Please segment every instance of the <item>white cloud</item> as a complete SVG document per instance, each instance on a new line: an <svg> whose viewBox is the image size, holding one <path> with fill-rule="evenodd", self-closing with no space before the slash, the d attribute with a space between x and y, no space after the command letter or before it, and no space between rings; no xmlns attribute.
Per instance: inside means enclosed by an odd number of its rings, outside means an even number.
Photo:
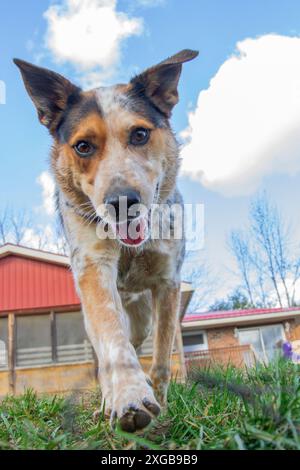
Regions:
<svg viewBox="0 0 300 470"><path fill-rule="evenodd" d="M55 211L55 185L53 177L47 171L43 171L38 177L37 180L38 184L42 187L43 207L45 211L49 216L54 215Z"/></svg>
<svg viewBox="0 0 300 470"><path fill-rule="evenodd" d="M285 279L286 287L288 291L291 298L294 297L293 299L295 304L299 306L300 298L300 279L296 280L294 285L294 280L289 277ZM281 301L283 307L289 307L288 302L286 296L285 288L282 283L278 285L278 291ZM277 292L273 289L269 292L268 299L272 305L278 308L281 306L278 300Z"/></svg>
<svg viewBox="0 0 300 470"><path fill-rule="evenodd" d="M159 6L165 4L166 0L135 0L135 3L142 6L147 7L154 7Z"/></svg>
<svg viewBox="0 0 300 470"><path fill-rule="evenodd" d="M51 52L56 61L63 63L67 62L75 66L81 74L84 82L94 82L98 85L100 80L111 75L120 62L121 48L122 42L128 37L141 34L143 30L143 22L141 18L130 17L123 12L117 11L117 0L64 0L51 6L44 14L48 24L48 29L46 35L46 46Z"/></svg>
<svg viewBox="0 0 300 470"><path fill-rule="evenodd" d="M53 239L53 231L51 225L46 225L45 227L27 228L24 230L24 234L22 240L23 245L38 249L48 249L49 240Z"/></svg>
<svg viewBox="0 0 300 470"><path fill-rule="evenodd" d="M47 251L57 253L65 254L66 248L66 244L64 239L62 235L57 232L51 224L48 224L44 226L38 225L33 228L29 227L25 229L23 235L21 244L30 247Z"/></svg>
<svg viewBox="0 0 300 470"><path fill-rule="evenodd" d="M227 195L244 195L256 190L263 176L276 172L292 174L300 170L300 38L270 34L254 39L246 39L237 43L237 52L225 61L212 79L208 88L200 93L196 108L189 116L189 126L181 135L187 140L182 153L183 160L182 172L199 181L208 188Z"/></svg>

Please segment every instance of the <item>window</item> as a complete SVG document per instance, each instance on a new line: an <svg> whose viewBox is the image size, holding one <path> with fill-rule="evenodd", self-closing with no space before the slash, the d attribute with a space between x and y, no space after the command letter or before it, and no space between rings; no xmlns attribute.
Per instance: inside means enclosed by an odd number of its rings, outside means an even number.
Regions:
<svg viewBox="0 0 300 470"><path fill-rule="evenodd" d="M278 344L280 340L284 340L284 333L282 325L275 325L273 326L269 326L262 328L261 329L262 342L263 342L265 353L268 359L272 360L278 351Z"/></svg>
<svg viewBox="0 0 300 470"><path fill-rule="evenodd" d="M0 369L7 368L8 364L8 321L7 317L3 318L0 318Z"/></svg>
<svg viewBox="0 0 300 470"><path fill-rule="evenodd" d="M56 340L57 344L56 353L57 362L79 362L93 359L92 347L89 341L88 341L84 327L83 320L81 312L75 312L73 313L66 313L56 314Z"/></svg>
<svg viewBox="0 0 300 470"><path fill-rule="evenodd" d="M52 362L51 328L50 321L50 315L30 315L26 316L21 316L16 318L17 331L16 342L16 366L30 366L44 364L48 364Z"/></svg>
<svg viewBox="0 0 300 470"><path fill-rule="evenodd" d="M252 329L254 330L249 330L239 331L239 341L241 345L251 345L255 352L256 357L260 361L264 361L264 353L262 343L260 337L260 330L258 329Z"/></svg>
<svg viewBox="0 0 300 470"><path fill-rule="evenodd" d="M206 332L204 331L200 331L196 332L195 331L191 332L183 332L183 344L184 352L194 352L202 350L207 350L208 348Z"/></svg>
<svg viewBox="0 0 300 470"><path fill-rule="evenodd" d="M276 354L276 351L278 351L278 344L280 340L284 340L284 333L283 328L281 324L277 325L271 325L260 327L255 328L243 329L239 330L239 341L241 345L251 345L255 352L257 359L262 362L268 362L273 359Z"/></svg>
<svg viewBox="0 0 300 470"><path fill-rule="evenodd" d="M53 323L50 314L18 316L16 319L16 365L20 367L30 367L40 365L58 363L73 363L93 360L93 352L92 347L86 335L81 312L72 312L70 313L55 313ZM1 359L1 348L0 350L0 361Z"/></svg>

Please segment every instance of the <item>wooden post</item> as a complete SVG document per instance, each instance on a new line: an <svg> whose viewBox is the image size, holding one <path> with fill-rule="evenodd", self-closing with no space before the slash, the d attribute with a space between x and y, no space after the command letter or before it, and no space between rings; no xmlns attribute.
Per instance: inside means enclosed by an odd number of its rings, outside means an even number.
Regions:
<svg viewBox="0 0 300 470"><path fill-rule="evenodd" d="M15 394L15 359L16 354L15 353L16 349L15 332L15 315L11 312L8 316L8 358L9 380L9 393L11 394Z"/></svg>
<svg viewBox="0 0 300 470"><path fill-rule="evenodd" d="M185 382L186 380L187 373L186 369L184 352L183 345L181 326L181 324L179 320L178 323L176 333L176 338L178 351L179 355L180 365L181 381Z"/></svg>
<svg viewBox="0 0 300 470"><path fill-rule="evenodd" d="M54 311L51 311L50 314L51 341L52 361L52 362L56 363L57 361L57 344L56 325L56 320Z"/></svg>
<svg viewBox="0 0 300 470"><path fill-rule="evenodd" d="M99 375L99 367L98 358L95 352L94 348L92 348L93 359L94 363L94 369L95 379L98 383Z"/></svg>

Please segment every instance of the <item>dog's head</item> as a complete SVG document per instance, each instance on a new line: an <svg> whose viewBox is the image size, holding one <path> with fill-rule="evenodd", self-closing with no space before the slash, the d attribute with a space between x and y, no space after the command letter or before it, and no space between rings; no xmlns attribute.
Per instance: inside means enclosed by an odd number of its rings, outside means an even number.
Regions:
<svg viewBox="0 0 300 470"><path fill-rule="evenodd" d="M184 50L133 78L129 84L98 88L85 92L60 75L49 70L15 59L15 64L19 67L27 90L37 109L40 122L48 128L54 139L54 147L52 155L52 164L59 187L70 200L87 213L92 209L109 222L114 218L120 241L127 245L140 245L146 237L146 227L142 213L150 210L151 204L164 201L173 189L178 168L178 155L177 144L169 125L169 120L173 108L178 101L178 83L183 63L195 58L199 53L189 50ZM132 219L138 220L141 235L134 240L127 236L122 236L122 226Z"/></svg>

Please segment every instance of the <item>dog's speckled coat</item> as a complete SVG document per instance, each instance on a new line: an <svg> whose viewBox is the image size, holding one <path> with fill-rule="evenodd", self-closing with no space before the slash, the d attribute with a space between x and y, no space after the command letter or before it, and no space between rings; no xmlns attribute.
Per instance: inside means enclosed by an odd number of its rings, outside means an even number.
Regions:
<svg viewBox="0 0 300 470"><path fill-rule="evenodd" d="M133 78L129 84L104 87L84 92L60 75L20 60L14 60L21 71L26 88L36 107L40 121L49 129L54 141L51 162L57 186L58 208L70 248L72 269L82 304L86 330L98 357L100 382L105 406L113 418L118 417L124 430L133 431L145 427L160 410L159 405L165 402L170 373L170 363L180 303L180 272L184 254L184 240L148 240L137 248L123 247L118 240L100 240L96 234L97 208L104 203L106 193L113 188L133 188L140 193L142 202L149 210L152 203L181 203L181 198L176 188L176 178L179 164L178 147L169 123L172 109L178 100L177 87L183 63L196 57L196 51L184 50ZM135 350L144 341L151 329L152 317L153 323L154 351L150 379L146 377L139 363ZM127 140L131 130L142 127L150 130L150 138L146 145L135 147ZM81 140L90 141L96 150L91 158L80 158L73 148Z"/></svg>

